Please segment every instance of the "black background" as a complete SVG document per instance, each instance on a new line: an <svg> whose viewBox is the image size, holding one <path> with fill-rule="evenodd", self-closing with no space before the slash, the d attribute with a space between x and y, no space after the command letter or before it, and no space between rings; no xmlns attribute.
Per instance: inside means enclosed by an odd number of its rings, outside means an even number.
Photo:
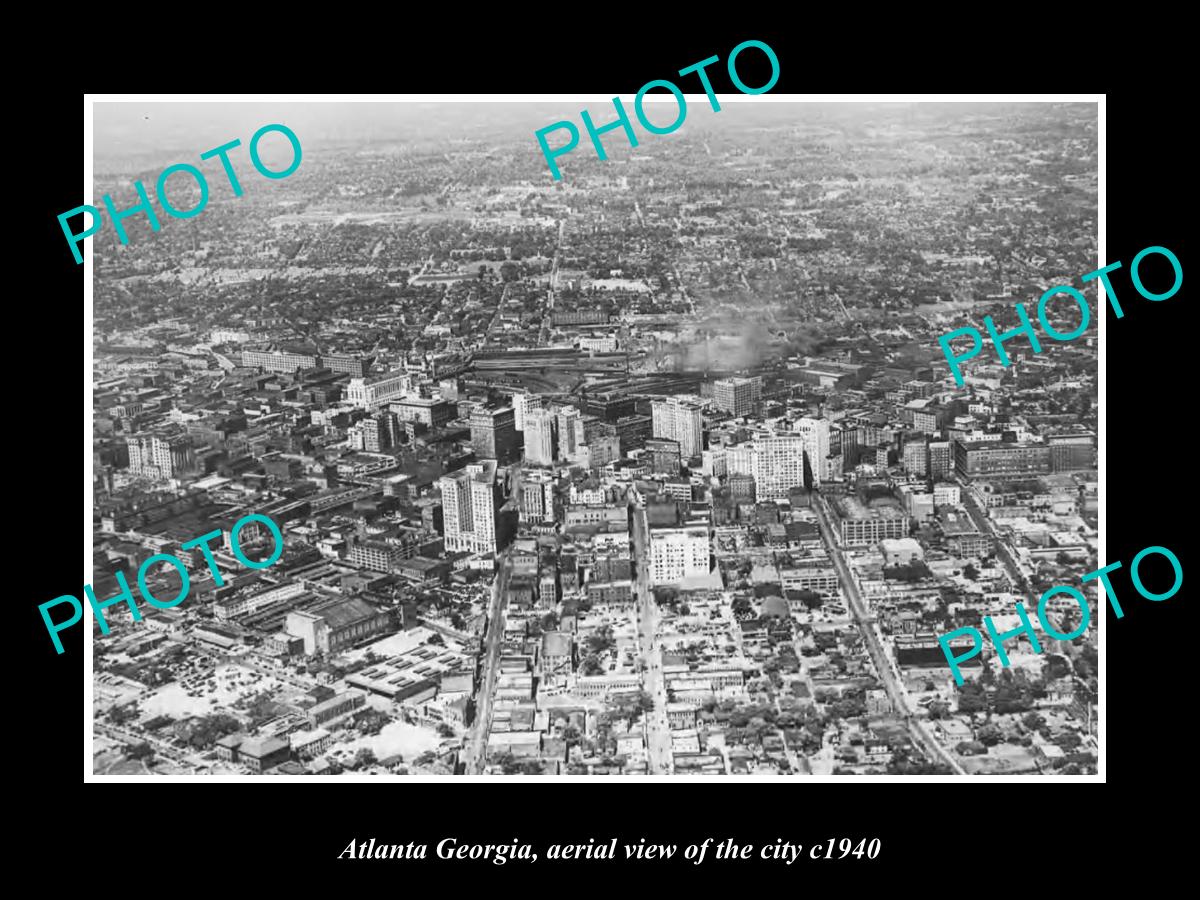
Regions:
<svg viewBox="0 0 1200 900"><path fill-rule="evenodd" d="M1127 615L1106 628L1107 784L650 782L598 778L594 784L549 781L416 784L402 781L263 789L261 780L206 789L153 782L84 785L81 627L62 634L66 652L56 657L36 605L61 594L80 595L80 452L90 453L90 373L83 368L78 316L84 282L55 217L80 204L81 89L64 83L25 101L26 126L40 136L14 181L23 195L8 208L17 225L35 229L8 244L26 286L10 298L10 341L29 404L13 403L16 505L9 529L11 602L21 663L10 669L19 706L8 724L23 757L15 790L37 855L85 854L80 866L103 878L105 867L84 863L107 845L112 865L173 875L212 869L214 889L257 882L289 891L329 877L349 887L379 877L397 888L451 890L464 875L482 875L533 890L572 891L612 879L626 890L646 891L644 879L739 886L751 867L796 880L795 890L835 872L838 885L898 884L892 875L916 876L918 890L968 890L978 880L1017 879L1017 867L1095 868L1119 844L1121 857L1154 846L1165 857L1174 833L1152 806L1168 808L1190 772L1189 596L1195 378L1184 289L1161 304L1136 295L1128 280L1128 261L1144 246L1171 248L1188 271L1184 224L1194 216L1181 131L1190 99L1174 95L1170 73L1179 57L1144 39L1146 25L1121 35L1091 35L1039 19L1038 36L988 27L952 39L910 40L905 31L867 42L842 20L765 25L725 18L703 36L610 21L585 38L575 25L551 22L551 34L483 33L484 19L465 41L455 24L427 41L416 27L359 45L339 36L293 40L279 33L267 51L236 30L215 37L228 61L169 77L152 66L117 65L89 74L88 90L179 91L633 93L648 81L717 53L723 64L709 68L716 92L733 90L723 71L727 52L744 39L767 41L780 58L781 78L771 92L1107 92L1107 261L1126 264L1113 278L1126 315L1106 314L1107 561L1123 560L1113 580ZM445 836L461 842L545 844L614 838L681 847L673 862L640 863L641 872L619 873L617 863L451 864L433 858L432 845ZM878 860L804 861L788 867L779 862L707 862L698 868L681 859L682 847L709 838L772 844L880 837L884 845ZM1128 561L1144 546L1169 546L1183 563L1184 588L1159 604L1137 597L1128 580ZM430 844L426 862L335 859L350 840L375 837L379 842ZM748 85L767 80L753 49L739 57L739 71ZM457 880L424 884L403 876L445 874Z"/></svg>

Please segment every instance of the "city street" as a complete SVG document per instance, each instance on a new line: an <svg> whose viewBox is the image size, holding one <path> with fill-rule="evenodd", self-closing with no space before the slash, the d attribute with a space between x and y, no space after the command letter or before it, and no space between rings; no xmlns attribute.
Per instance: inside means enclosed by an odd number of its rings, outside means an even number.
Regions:
<svg viewBox="0 0 1200 900"><path fill-rule="evenodd" d="M462 759L465 774L481 774L485 755L484 751L487 735L490 728L491 707L500 648L502 642L504 627L503 615L508 581L512 569L507 551L498 558L498 572L493 582L491 602L487 620L487 626L479 689L476 695L476 709L473 724L463 750Z"/></svg>
<svg viewBox="0 0 1200 900"><path fill-rule="evenodd" d="M830 558L837 570L842 590L862 634L878 675L891 701L894 710L905 719L909 731L915 743L925 749L931 759L940 760L950 767L956 774L965 775L965 771L954 757L941 746L928 731L923 722L914 717L908 704L907 694L891 661L884 649L877 632L858 591L857 585L838 545L830 523L832 516L823 495L814 492L812 508L817 516L818 524Z"/></svg>
<svg viewBox="0 0 1200 900"><path fill-rule="evenodd" d="M648 529L644 507L634 506L632 527L634 560L637 571L635 594L638 611L638 635L639 655L643 668L643 687L654 699L654 710L647 714L647 755L651 774L673 774L673 768L670 729L666 714L667 694L661 666L661 655L653 644L659 614L649 584Z"/></svg>
<svg viewBox="0 0 1200 900"><path fill-rule="evenodd" d="M995 551L1005 568L1018 593L1022 593L1029 597L1034 597L1034 591L1027 575L1022 569L1011 551L1007 542L997 533L993 521L988 517L966 485L960 484L960 495L965 509L978 530L983 534L987 534L993 539Z"/></svg>

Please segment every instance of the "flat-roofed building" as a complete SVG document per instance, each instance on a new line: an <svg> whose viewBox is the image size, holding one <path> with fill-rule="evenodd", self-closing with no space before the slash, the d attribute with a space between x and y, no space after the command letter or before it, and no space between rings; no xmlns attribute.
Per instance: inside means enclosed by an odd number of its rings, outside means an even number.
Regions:
<svg viewBox="0 0 1200 900"><path fill-rule="evenodd" d="M713 400L716 407L736 417L745 417L757 413L762 394L762 379L759 375L747 378L737 377L717 380L713 384Z"/></svg>
<svg viewBox="0 0 1200 900"><path fill-rule="evenodd" d="M306 611L293 611L288 613L285 623L285 631L293 636L303 638L306 656L318 653L327 654L340 651L364 639L390 630L392 623L392 615L355 596Z"/></svg>
<svg viewBox="0 0 1200 900"><path fill-rule="evenodd" d="M454 406L440 396L430 397L408 396L392 402L389 408L403 421L420 423L431 429L439 428L456 417Z"/></svg>
<svg viewBox="0 0 1200 900"><path fill-rule="evenodd" d="M500 511L504 505L503 489L497 477L498 465L493 459L467 465L463 470L442 477L439 482L442 498L446 551L494 554L508 545L514 530L511 517Z"/></svg>
<svg viewBox="0 0 1200 900"><path fill-rule="evenodd" d="M359 408L366 408L396 400L406 395L411 389L411 378L408 373L402 370L395 370L390 372L359 378L351 378L346 393L346 400Z"/></svg>
<svg viewBox="0 0 1200 900"><path fill-rule="evenodd" d="M649 573L652 584L659 585L677 584L689 577L703 577L710 573L710 540L707 526L688 526L680 528L652 528L650 532L650 566Z"/></svg>
<svg viewBox="0 0 1200 900"><path fill-rule="evenodd" d="M845 496L838 499L832 504L840 526L840 535L843 546L868 546L877 544L886 538L903 538L909 535L910 517L896 506L865 506L854 497Z"/></svg>
<svg viewBox="0 0 1200 900"><path fill-rule="evenodd" d="M505 465L516 460L518 449L517 431L515 425L515 413L512 406L496 409L475 408L471 411L469 419L472 446L478 459L491 459Z"/></svg>
<svg viewBox="0 0 1200 900"><path fill-rule="evenodd" d="M318 358L315 354L278 351L243 349L241 353L242 366L249 368L259 368L269 372L291 373L303 368L315 368L318 363Z"/></svg>
<svg viewBox="0 0 1200 900"><path fill-rule="evenodd" d="M959 441L955 441L955 464L958 475L969 481L979 479L994 481L1024 479L1050 473L1051 449L1047 444L1027 443L1023 444L1004 441Z"/></svg>

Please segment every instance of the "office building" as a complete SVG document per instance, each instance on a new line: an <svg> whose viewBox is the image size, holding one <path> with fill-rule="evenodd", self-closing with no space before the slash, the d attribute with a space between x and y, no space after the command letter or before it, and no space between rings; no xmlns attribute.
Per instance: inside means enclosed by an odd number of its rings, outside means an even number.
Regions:
<svg viewBox="0 0 1200 900"><path fill-rule="evenodd" d="M586 395L582 405L583 412L610 423L616 423L619 419L630 416L635 415L635 402L633 398L623 393L617 392L606 392Z"/></svg>
<svg viewBox="0 0 1200 900"><path fill-rule="evenodd" d="M525 413L524 430L524 453L526 461L533 465L553 466L557 451L557 417L549 411L535 408Z"/></svg>
<svg viewBox="0 0 1200 900"><path fill-rule="evenodd" d="M934 441L929 443L929 476L936 481L948 478L954 470L954 457L951 443L947 441Z"/></svg>
<svg viewBox="0 0 1200 900"><path fill-rule="evenodd" d="M713 383L713 402L716 407L736 417L744 417L757 414L761 402L762 390L762 379L758 375L748 378L736 377L718 380Z"/></svg>
<svg viewBox="0 0 1200 900"><path fill-rule="evenodd" d="M968 481L978 479L990 481L1019 480L1050 473L1051 449L1045 444L1022 444L1003 441L959 441L955 442L955 465L958 475Z"/></svg>
<svg viewBox="0 0 1200 900"><path fill-rule="evenodd" d="M654 437L676 441L679 445L682 459L689 460L703 451L702 432L703 425L701 404L696 402L676 397L671 397L666 399L652 402L652 433Z"/></svg>
<svg viewBox="0 0 1200 900"><path fill-rule="evenodd" d="M906 472L923 477L927 476L929 472L929 454L928 445L923 437L919 439L906 440L903 449L903 464Z"/></svg>
<svg viewBox="0 0 1200 900"><path fill-rule="evenodd" d="M589 439L587 446L590 458L589 462L590 468L601 468L616 460L620 459L620 439L614 435L598 435Z"/></svg>
<svg viewBox="0 0 1200 900"><path fill-rule="evenodd" d="M652 528L650 532L650 568L649 575L652 585L678 584L686 578L707 576L710 571L710 544L707 526L688 526L679 528Z"/></svg>
<svg viewBox="0 0 1200 900"><path fill-rule="evenodd" d="M681 454L678 442L671 440L659 438L653 438L646 441L645 454L650 458L651 471L657 474L678 475L681 467Z"/></svg>
<svg viewBox="0 0 1200 900"><path fill-rule="evenodd" d="M515 427L518 432L524 431L526 417L533 410L543 408L543 403L539 396L525 392L515 392L512 396L511 401L514 412Z"/></svg>
<svg viewBox="0 0 1200 900"><path fill-rule="evenodd" d="M524 473L521 482L521 492L518 499L521 521L535 523L554 521L554 481L552 475L547 472L534 470Z"/></svg>
<svg viewBox="0 0 1200 900"><path fill-rule="evenodd" d="M163 435L144 434L130 437L127 442L130 473L152 479L170 479L192 471L196 468L196 459L190 436L185 434Z"/></svg>
<svg viewBox="0 0 1200 900"><path fill-rule="evenodd" d="M418 422L431 429L440 428L455 417L454 406L440 396L433 397L409 396L392 402L389 407L403 422Z"/></svg>
<svg viewBox="0 0 1200 900"><path fill-rule="evenodd" d="M730 476L748 476L752 478L755 492L758 500L785 499L792 488L805 486L805 437L799 434L788 434L760 436L752 441L727 447L725 453L727 470Z"/></svg>
<svg viewBox="0 0 1200 900"><path fill-rule="evenodd" d="M831 455L831 435L830 420L820 417L802 417L793 424L793 432L802 437L811 477L811 486L818 486L835 477L840 466L840 460Z"/></svg>
<svg viewBox="0 0 1200 900"><path fill-rule="evenodd" d="M397 446L400 442L400 426L398 416L393 412L382 411L365 419L360 423L363 439L363 449L368 452L381 452Z"/></svg>
<svg viewBox="0 0 1200 900"><path fill-rule="evenodd" d="M557 414L557 422L558 458L567 461L576 461L584 441L584 430L582 417L579 410L573 405L560 408Z"/></svg>
<svg viewBox="0 0 1200 900"><path fill-rule="evenodd" d="M448 552L466 552L480 554L494 554L508 545L512 530L510 517L500 512L504 502L502 486L497 477L497 463L493 460L482 460L452 474L443 476L439 481L442 496L445 548Z"/></svg>
<svg viewBox="0 0 1200 900"><path fill-rule="evenodd" d="M472 446L478 459L493 459L503 465L516 461L519 446L515 424L515 413L512 406L495 409L475 408L471 413L469 419Z"/></svg>
<svg viewBox="0 0 1200 900"><path fill-rule="evenodd" d="M652 424L652 417L643 415L634 415L620 418L614 425L622 450L627 453L643 447L646 439L651 436Z"/></svg>

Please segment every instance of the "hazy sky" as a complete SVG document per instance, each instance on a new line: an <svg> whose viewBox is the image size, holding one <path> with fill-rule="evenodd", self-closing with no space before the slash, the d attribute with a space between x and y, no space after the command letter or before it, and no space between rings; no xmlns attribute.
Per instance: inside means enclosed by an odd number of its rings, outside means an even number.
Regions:
<svg viewBox="0 0 1200 900"><path fill-rule="evenodd" d="M294 130L304 148L335 144L400 143L462 139L527 139L535 147L533 131L564 119L573 121L586 139L578 112L586 106L599 126L614 121L611 103L568 101L546 103L360 102L140 102L97 102L94 107L94 159L97 173L129 173L179 162L197 162L200 153L238 138L245 148L254 132L265 124L282 123ZM758 103L752 99L729 103L723 96L721 112L714 112L702 94L689 102L683 129L722 131L789 121L853 130L868 124L903 126L999 114L1037 107L1051 113L1050 104L1012 104ZM666 124L674 112L674 99L664 92L658 102L671 106L652 111L651 120ZM284 137L275 133L263 141L265 159L272 143L278 143L285 163L289 158ZM636 123L630 98L623 98L642 140L652 139ZM564 136L560 133L551 139L554 144Z"/></svg>

